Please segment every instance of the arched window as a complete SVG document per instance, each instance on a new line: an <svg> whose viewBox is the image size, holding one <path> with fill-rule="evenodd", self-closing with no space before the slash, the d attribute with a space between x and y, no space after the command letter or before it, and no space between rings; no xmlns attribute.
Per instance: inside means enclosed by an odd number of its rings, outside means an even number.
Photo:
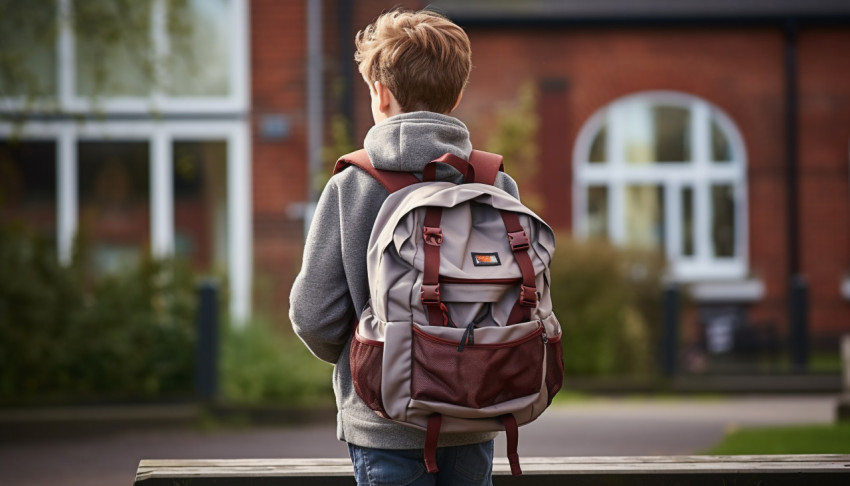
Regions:
<svg viewBox="0 0 850 486"><path fill-rule="evenodd" d="M597 111L581 129L574 151L574 231L578 236L606 238L618 245L662 249L669 259L673 276L681 280L736 279L747 274L747 214L746 153L741 137L733 122L715 106L697 97L677 92L651 91L623 97Z"/></svg>

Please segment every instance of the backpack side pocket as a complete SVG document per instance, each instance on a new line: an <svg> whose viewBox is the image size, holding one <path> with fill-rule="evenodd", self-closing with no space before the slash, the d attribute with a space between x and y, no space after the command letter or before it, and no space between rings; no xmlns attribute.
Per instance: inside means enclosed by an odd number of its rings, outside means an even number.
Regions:
<svg viewBox="0 0 850 486"><path fill-rule="evenodd" d="M556 336L548 339L546 352L547 356L546 377L546 385L548 393L547 405L551 403L554 397L562 387L564 378L563 350L561 342L562 333Z"/></svg>
<svg viewBox="0 0 850 486"><path fill-rule="evenodd" d="M384 342L374 341L362 337L356 328L350 349L350 365L353 383L355 390L362 400L373 410L383 417L387 417L381 394L382 369Z"/></svg>

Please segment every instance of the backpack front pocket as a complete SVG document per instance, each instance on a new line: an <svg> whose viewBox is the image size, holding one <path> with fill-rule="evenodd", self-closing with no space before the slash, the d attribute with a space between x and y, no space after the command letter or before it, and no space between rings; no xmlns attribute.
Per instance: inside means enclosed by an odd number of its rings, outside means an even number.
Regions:
<svg viewBox="0 0 850 486"><path fill-rule="evenodd" d="M483 408L517 398L540 392L543 376L544 343L542 337L543 327L537 327L525 335L509 341L502 342L492 339L493 335L510 328L485 328L478 330L476 335L486 330L490 339L460 346L465 339L462 329L452 329L458 338L453 339L446 336L447 328L442 328L439 337L428 332L428 327L414 326L412 349L411 397L417 400L449 403L470 408Z"/></svg>

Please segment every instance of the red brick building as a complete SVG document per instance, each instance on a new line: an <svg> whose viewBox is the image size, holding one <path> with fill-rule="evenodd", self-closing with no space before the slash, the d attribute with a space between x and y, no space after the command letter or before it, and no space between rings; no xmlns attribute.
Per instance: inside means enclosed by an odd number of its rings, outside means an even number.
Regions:
<svg viewBox="0 0 850 486"><path fill-rule="evenodd" d="M539 84L541 173L534 185L546 195L544 215L552 224L580 235L599 233L626 244L653 244L665 249L675 277L690 288L704 325L723 325L715 311L736 317L741 325L764 324L793 339L806 339L794 333L794 325L806 325L810 344L835 347L835 336L850 331L849 288L850 248L850 6L841 2L756 2L735 6L705 2L531 2L527 9L500 12L483 2L459 2L445 10L469 31L476 65L461 116L480 117L492 100L508 97L528 78ZM635 206L656 214L646 229L630 222ZM807 306L795 306L791 288L806 289ZM597 153L592 136L607 135L607 153ZM792 320L793 309L801 309L804 319ZM594 227L601 217L606 228ZM654 133L646 127L655 121Z"/></svg>
<svg viewBox="0 0 850 486"><path fill-rule="evenodd" d="M432 4L466 29L472 42L474 70L457 115L470 126L477 147L487 143L500 108L515 105L522 86L534 87L538 120L536 174L522 182L522 194L540 194L542 215L559 230L665 251L675 280L689 289L699 310L691 320L705 326L765 324L785 336L835 348L837 335L850 329L850 4L838 0L723 2L644 0L490 2L481 0L401 3L414 8ZM233 0L188 2L196 26L190 47L207 68L188 73L173 65L165 85L135 85L137 68L110 45L104 54L85 42L85 34L57 21L73 1L41 0L60 27L58 37L45 42L7 17L0 24L5 39L19 39L45 84L32 105L23 98L32 93L3 78L0 111L28 119L21 134L10 120L0 119L0 162L5 202L0 214L24 218L55 242L60 257L67 260L77 230L90 231L97 246L96 264L107 269L142 251L191 256L201 268L220 268L230 276L231 312L244 318L254 308L284 314L289 285L300 263L304 221L321 175L321 147L333 145L332 120L346 119L352 143L358 144L372 123L367 92L352 61L354 33L395 2L380 0ZM180 48L166 25L167 2L150 2L152 48L159 57ZM114 56L114 85L93 106L88 72L94 56ZM792 284L808 299L798 320L791 319ZM40 99L53 99L60 110L45 116ZM793 335L794 322L805 324L806 334Z"/></svg>
<svg viewBox="0 0 850 486"><path fill-rule="evenodd" d="M465 28L472 40L474 71L457 115L471 127L474 143L481 146L490 135L497 109L515 102L519 88L530 83L536 88L539 121L537 175L523 182L523 192L543 195L542 215L555 227L582 236L603 236L620 243L657 247L667 253L674 278L690 291L698 312L690 319L704 326L761 325L794 339L808 339L812 345L836 348L836 335L850 331L850 87L850 8L842 2L751 2L746 5L654 1L562 2L542 1L500 5L482 1L436 2L435 6ZM366 92L350 60L352 35L392 2L340 2L324 2L325 120L340 113L353 120L354 141L360 140L371 125ZM262 26L273 23L264 2L253 2L253 107L255 114L268 109L265 83L273 76L284 76L285 56L295 55L299 69L306 69L303 54L259 44ZM280 199L279 209L306 196L304 185L281 191L265 174L304 181L305 163L278 165L268 172L256 170L286 158L306 158L303 136L292 136L288 155L266 162L259 152L264 144L255 141L255 206L267 203L263 183ZM276 237L264 235L261 212L255 207L257 260L275 261L273 268L295 267L289 248L284 251ZM802 309L806 335L793 335L792 309ZM807 300L804 307L792 305L794 288ZM274 51L279 60L260 65L266 51ZM287 81L303 82L303 75Z"/></svg>

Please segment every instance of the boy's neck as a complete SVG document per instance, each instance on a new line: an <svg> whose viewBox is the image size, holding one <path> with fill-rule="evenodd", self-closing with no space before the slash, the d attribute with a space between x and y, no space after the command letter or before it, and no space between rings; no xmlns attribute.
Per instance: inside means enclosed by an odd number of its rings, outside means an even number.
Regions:
<svg viewBox="0 0 850 486"><path fill-rule="evenodd" d="M369 85L372 113L375 124L379 123L387 119L400 114L406 113L401 107L395 96L389 88L378 80ZM459 104L462 98L462 91L450 113L442 113L448 116Z"/></svg>

